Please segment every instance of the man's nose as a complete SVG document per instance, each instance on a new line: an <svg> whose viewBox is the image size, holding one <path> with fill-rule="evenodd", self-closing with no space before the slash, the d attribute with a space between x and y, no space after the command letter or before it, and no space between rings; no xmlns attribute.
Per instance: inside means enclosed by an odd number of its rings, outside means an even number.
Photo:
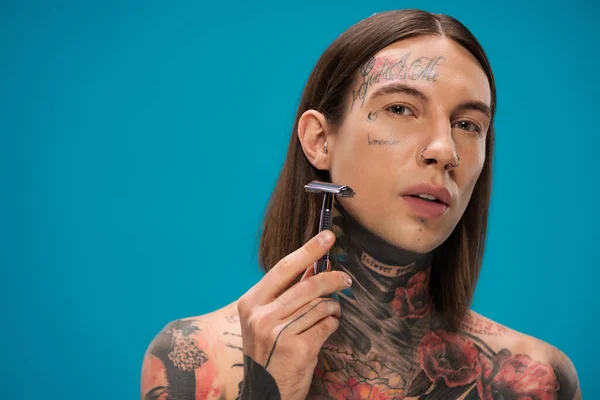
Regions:
<svg viewBox="0 0 600 400"><path fill-rule="evenodd" d="M450 123L445 123L443 124L439 124L432 130L431 135L428 135L429 140L425 144L425 145L420 151L420 160L426 164L433 164L445 170L450 170L456 168L460 162L460 158L456 151L456 146L452 134Z"/></svg>

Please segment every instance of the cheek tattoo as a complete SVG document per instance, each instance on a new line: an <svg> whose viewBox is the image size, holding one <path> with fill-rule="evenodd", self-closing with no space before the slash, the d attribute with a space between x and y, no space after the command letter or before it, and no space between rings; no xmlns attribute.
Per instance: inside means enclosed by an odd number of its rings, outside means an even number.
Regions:
<svg viewBox="0 0 600 400"><path fill-rule="evenodd" d="M374 145L383 145L381 146L390 145L396 145L400 143L400 141L396 139L387 140L373 139L370 138L370 134L368 132L368 144L369 146Z"/></svg>
<svg viewBox="0 0 600 400"><path fill-rule="evenodd" d="M369 132L367 136L368 140L368 144L369 146L374 145L394 145L399 144L399 140L395 139L389 140L371 139L370 137L370 133ZM368 113L367 118L368 122L371 123L375 122L377 120L378 116L377 112L372 111Z"/></svg>

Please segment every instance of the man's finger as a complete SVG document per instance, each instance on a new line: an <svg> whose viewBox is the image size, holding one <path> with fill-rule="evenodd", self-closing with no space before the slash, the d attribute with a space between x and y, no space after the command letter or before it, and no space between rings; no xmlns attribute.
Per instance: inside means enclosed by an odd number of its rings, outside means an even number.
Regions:
<svg viewBox="0 0 600 400"><path fill-rule="evenodd" d="M313 263L327 253L332 246L335 240L335 235L330 230L325 230L309 240L305 245L285 257L272 268L251 290L253 300L259 304L264 304L271 301L288 288L298 276L304 272L309 265L312 268Z"/></svg>
<svg viewBox="0 0 600 400"><path fill-rule="evenodd" d="M314 276L315 265L313 263L304 273L300 281L302 281L312 276ZM328 258L327 265L327 271L331 271L331 262Z"/></svg>

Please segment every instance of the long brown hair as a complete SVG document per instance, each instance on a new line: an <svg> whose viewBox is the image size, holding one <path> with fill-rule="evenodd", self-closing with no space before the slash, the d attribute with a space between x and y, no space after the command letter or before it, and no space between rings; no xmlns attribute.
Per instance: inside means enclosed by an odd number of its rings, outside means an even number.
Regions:
<svg viewBox="0 0 600 400"><path fill-rule="evenodd" d="M355 24L338 37L320 57L309 78L302 95L296 116L285 162L265 214L259 249L259 263L266 272L288 254L296 250L317 233L321 203L317 196L305 194L304 185L313 180L330 181L328 172L317 170L306 158L297 135L298 120L305 111L313 109L323 113L331 124L339 124L343 119L347 96L359 68L379 51L397 41L421 35L435 35L452 39L465 48L479 61L488 78L491 91L491 109L495 114L496 94L494 78L486 55L478 41L464 25L452 17L418 10L399 10L376 14ZM487 134L485 163L465 213L448 239L434 251L431 278L431 291L436 306L452 328L456 329L470 306L481 266L486 235L491 188L494 131L492 122Z"/></svg>

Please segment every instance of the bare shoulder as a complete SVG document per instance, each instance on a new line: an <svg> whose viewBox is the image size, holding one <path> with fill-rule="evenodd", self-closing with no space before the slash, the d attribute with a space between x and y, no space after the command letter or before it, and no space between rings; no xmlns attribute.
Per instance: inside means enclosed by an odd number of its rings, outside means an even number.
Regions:
<svg viewBox="0 0 600 400"><path fill-rule="evenodd" d="M488 357L487 363L490 382L505 385L513 385L514 394L518 396L519 386L530 392L535 389L540 393L541 398L556 398L560 400L582 399L576 370L572 362L567 355L552 345L536 338L517 331L495 322L471 310L465 317L461 325L461 332L470 338Z"/></svg>
<svg viewBox="0 0 600 400"><path fill-rule="evenodd" d="M243 378L243 359L241 333L236 303L233 303L225 307L205 315L177 320L169 323L159 332L149 345L144 357L141 376L141 400L190 399L202 400L209 399L236 399L239 394L239 383Z"/></svg>

